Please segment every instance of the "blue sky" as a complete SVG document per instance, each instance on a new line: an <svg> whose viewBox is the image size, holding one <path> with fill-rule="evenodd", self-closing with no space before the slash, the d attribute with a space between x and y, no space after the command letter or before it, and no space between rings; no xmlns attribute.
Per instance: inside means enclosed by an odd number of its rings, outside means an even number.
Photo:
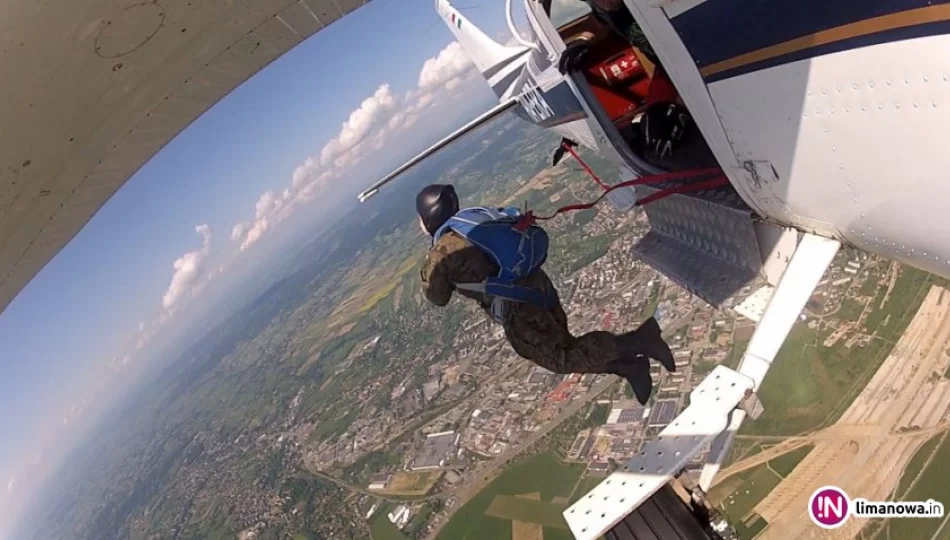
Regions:
<svg viewBox="0 0 950 540"><path fill-rule="evenodd" d="M454 100L486 101L487 86L466 67L449 32L433 10L432 0L376 0L304 42L253 77L192 124L134 175L58 256L43 269L0 316L0 357L4 358L4 375L0 380L0 439L17 443L0 445L0 495L40 440L56 440L63 418L79 420L68 412L126 354L134 359L137 341L145 335L146 348L161 337L162 320L187 316L187 305L211 279L220 279L267 241L280 236L280 225L292 211L318 216L321 202L359 171L371 170L374 162L393 160L433 141L436 134L467 120ZM484 4L455 0L462 12L494 37L506 34L502 2ZM346 133L356 134L372 120L372 134L387 132L346 154ZM439 84L420 89L420 73L424 65ZM177 295L169 296L175 274L182 274ZM255 228L263 234L251 241L249 236ZM321 164L321 157L338 160Z"/></svg>

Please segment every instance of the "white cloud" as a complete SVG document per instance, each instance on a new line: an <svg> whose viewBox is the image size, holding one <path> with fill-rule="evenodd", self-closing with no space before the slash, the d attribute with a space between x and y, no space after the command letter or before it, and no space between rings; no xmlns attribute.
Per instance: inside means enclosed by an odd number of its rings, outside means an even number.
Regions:
<svg viewBox="0 0 950 540"><path fill-rule="evenodd" d="M392 93L388 84L381 84L373 95L363 100L359 107L351 113L347 121L343 123L339 134L328 142L320 152L320 164L325 167L336 161L342 156L354 149L367 135L372 128L376 127L389 118L397 106L399 101Z"/></svg>
<svg viewBox="0 0 950 540"><path fill-rule="evenodd" d="M435 96L431 93L427 93L420 96L414 108L412 109L413 111L422 109L432 104L435 100Z"/></svg>
<svg viewBox="0 0 950 540"><path fill-rule="evenodd" d="M255 206L255 218L252 224L238 223L232 230L232 240L241 240L240 250L244 251L256 242L270 227L272 222L285 205L285 200L289 199L291 195L285 189L285 194L281 197L277 196L272 190L261 195ZM295 180L299 177L295 172ZM298 185L304 181L300 180Z"/></svg>
<svg viewBox="0 0 950 540"><path fill-rule="evenodd" d="M315 196L319 189L327 185L334 176L331 171L327 170L312 178L310 182L303 187L297 195L297 201L309 201Z"/></svg>
<svg viewBox="0 0 950 540"><path fill-rule="evenodd" d="M472 67L472 62L459 43L454 41L434 57L425 61L418 80L418 87L422 90L429 90L437 88L459 77Z"/></svg>
<svg viewBox="0 0 950 540"><path fill-rule="evenodd" d="M310 176L319 169L319 165L313 157L308 157L304 162L294 170L292 177L292 183L291 187L294 189L298 188L307 181Z"/></svg>
<svg viewBox="0 0 950 540"><path fill-rule="evenodd" d="M17 483L15 478L12 478L7 482L6 491L8 494L12 493L15 488Z"/></svg>
<svg viewBox="0 0 950 540"><path fill-rule="evenodd" d="M404 113L398 113L393 115L389 122L388 127L389 130L394 130L400 127L405 120L406 114Z"/></svg>
<svg viewBox="0 0 950 540"><path fill-rule="evenodd" d="M344 170L359 162L373 150L382 150L395 134L404 131L416 123L425 109L463 87L462 80L475 74L471 61L457 42L453 42L423 64L419 74L417 87L400 96L395 95L388 84L381 84L372 95L362 100L358 106L341 125L340 131L323 146L317 154L308 157L292 171L289 186L278 192L271 190L261 195L256 204L254 220L236 224L231 231L232 240L240 243L240 251L245 251L294 211L300 205L313 199L334 180L341 178Z"/></svg>
<svg viewBox="0 0 950 540"><path fill-rule="evenodd" d="M268 191L261 195L256 205L255 219L260 220L265 218L271 215L281 207L283 203L282 199L278 198L273 191Z"/></svg>
<svg viewBox="0 0 950 540"><path fill-rule="evenodd" d="M172 277L171 282L162 300L162 306L167 310L171 310L184 294L190 290L195 280L199 275L203 261L208 255L212 235L210 227L205 224L196 227L195 231L203 237L203 243L200 249L186 253L177 259L173 265L175 271Z"/></svg>
<svg viewBox="0 0 950 540"><path fill-rule="evenodd" d="M238 223L232 228L231 237L231 241L237 241L243 238L246 233L247 226L243 223Z"/></svg>
<svg viewBox="0 0 950 540"><path fill-rule="evenodd" d="M267 218L256 221L249 230L240 247L243 252L258 240L268 228L269 224Z"/></svg>

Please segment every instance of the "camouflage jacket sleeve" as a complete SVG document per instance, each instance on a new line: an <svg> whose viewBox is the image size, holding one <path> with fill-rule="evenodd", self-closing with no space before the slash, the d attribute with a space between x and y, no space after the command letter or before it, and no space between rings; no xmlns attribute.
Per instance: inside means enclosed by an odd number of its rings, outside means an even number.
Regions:
<svg viewBox="0 0 950 540"><path fill-rule="evenodd" d="M477 283L498 272L496 266L479 250L473 247L462 237L451 232L441 237L429 253L420 273L423 292L430 302L438 306L445 306L451 299L456 283ZM465 296L480 300L481 294L468 291L460 291Z"/></svg>
<svg viewBox="0 0 950 540"><path fill-rule="evenodd" d="M453 238L458 238L453 235L444 235L430 250L423 265L420 273L422 288L426 298L432 303L438 306L446 306L451 298L454 286L450 278L451 270L448 266L450 254L455 251Z"/></svg>

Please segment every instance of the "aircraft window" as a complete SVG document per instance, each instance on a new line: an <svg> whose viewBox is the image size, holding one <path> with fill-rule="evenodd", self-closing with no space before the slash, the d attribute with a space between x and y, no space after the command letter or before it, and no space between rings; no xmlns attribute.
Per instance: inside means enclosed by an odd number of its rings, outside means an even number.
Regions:
<svg viewBox="0 0 950 540"><path fill-rule="evenodd" d="M590 13L591 9L587 3L580 0L551 0L550 15L550 19L555 28L559 28L580 18Z"/></svg>

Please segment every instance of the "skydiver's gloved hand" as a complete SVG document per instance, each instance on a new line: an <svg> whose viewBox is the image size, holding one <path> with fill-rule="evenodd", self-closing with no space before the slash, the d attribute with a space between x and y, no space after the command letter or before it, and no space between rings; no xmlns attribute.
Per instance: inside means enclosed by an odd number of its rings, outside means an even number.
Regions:
<svg viewBox="0 0 950 540"><path fill-rule="evenodd" d="M586 40L576 40L567 45L559 60L558 67L560 73L565 74L569 72L577 70L580 63L589 50L590 43Z"/></svg>
<svg viewBox="0 0 950 540"><path fill-rule="evenodd" d="M557 165L561 160L564 156L568 148L578 148L578 143L565 137L564 136L560 142L558 147L555 152L552 159L552 167Z"/></svg>
<svg viewBox="0 0 950 540"><path fill-rule="evenodd" d="M634 120L640 140L644 141L644 149L658 158L666 158L673 154L682 144L686 135L693 127L693 122L687 109L681 105L671 102L658 102L651 105Z"/></svg>

